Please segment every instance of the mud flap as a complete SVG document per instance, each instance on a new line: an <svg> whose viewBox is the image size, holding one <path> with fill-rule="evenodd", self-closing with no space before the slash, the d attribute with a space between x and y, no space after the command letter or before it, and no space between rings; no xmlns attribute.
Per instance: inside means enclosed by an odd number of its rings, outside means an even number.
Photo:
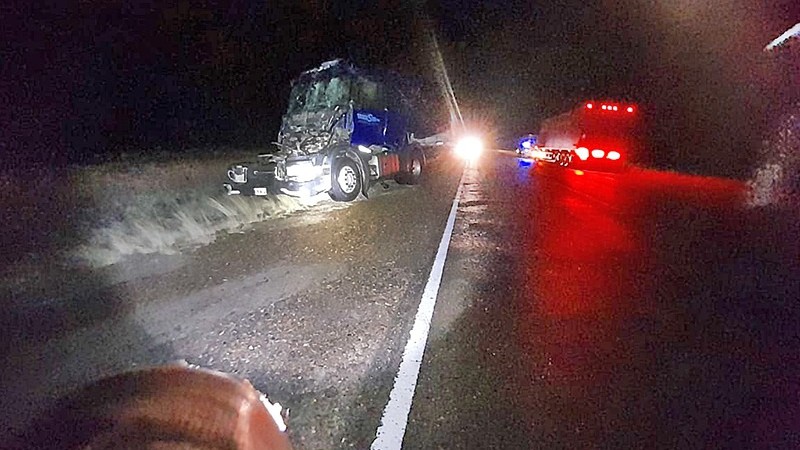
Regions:
<svg viewBox="0 0 800 450"><path fill-rule="evenodd" d="M362 183L362 193L366 199L368 197L368 192L370 185L370 181L366 173L363 161L358 157L358 164L361 174L363 182Z"/></svg>

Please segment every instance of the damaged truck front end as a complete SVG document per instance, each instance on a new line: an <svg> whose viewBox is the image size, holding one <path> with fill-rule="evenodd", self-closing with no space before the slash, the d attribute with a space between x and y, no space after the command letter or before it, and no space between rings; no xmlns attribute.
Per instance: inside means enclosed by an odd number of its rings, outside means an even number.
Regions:
<svg viewBox="0 0 800 450"><path fill-rule="evenodd" d="M298 197L311 197L330 190L330 166L325 160L325 154L305 155L297 155L282 152L280 153L259 155L259 159L255 162L234 164L228 171L227 175L228 179L223 185L229 195L239 195L262 196L283 194Z"/></svg>
<svg viewBox="0 0 800 450"><path fill-rule="evenodd" d="M384 81L374 77L340 60L335 60L302 74L294 81L287 110L283 117L274 153L260 155L256 162L235 164L228 171L228 179L224 186L229 194L256 195L284 194L296 197L308 197L327 192L335 201L352 201L360 194L366 195L369 184L387 178L410 180L413 171L418 176L424 161L424 155L420 149L409 145L407 123L403 114L408 110L401 95Z"/></svg>

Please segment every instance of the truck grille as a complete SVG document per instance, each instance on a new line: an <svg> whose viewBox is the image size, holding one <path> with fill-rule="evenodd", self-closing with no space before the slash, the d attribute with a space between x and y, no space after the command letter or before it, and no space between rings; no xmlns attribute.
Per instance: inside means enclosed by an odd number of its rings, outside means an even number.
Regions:
<svg viewBox="0 0 800 450"><path fill-rule="evenodd" d="M284 161L280 161L276 163L275 171L275 175L276 179L280 180L284 180L286 177L286 165Z"/></svg>

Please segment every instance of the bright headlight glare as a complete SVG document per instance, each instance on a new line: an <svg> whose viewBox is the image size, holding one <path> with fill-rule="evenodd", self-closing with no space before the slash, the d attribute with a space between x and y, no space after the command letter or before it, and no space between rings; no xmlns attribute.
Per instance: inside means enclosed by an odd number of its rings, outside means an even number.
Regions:
<svg viewBox="0 0 800 450"><path fill-rule="evenodd" d="M465 159L474 159L478 157L483 150L483 142L478 138L474 136L468 136L459 140L455 148L456 154Z"/></svg>
<svg viewBox="0 0 800 450"><path fill-rule="evenodd" d="M588 159L589 155L589 151L588 149L584 147L580 147L575 150L575 152L580 159L584 160Z"/></svg>
<svg viewBox="0 0 800 450"><path fill-rule="evenodd" d="M314 166L311 161L294 161L296 162L286 164L286 176L300 182L310 181L316 178L322 174L322 166Z"/></svg>

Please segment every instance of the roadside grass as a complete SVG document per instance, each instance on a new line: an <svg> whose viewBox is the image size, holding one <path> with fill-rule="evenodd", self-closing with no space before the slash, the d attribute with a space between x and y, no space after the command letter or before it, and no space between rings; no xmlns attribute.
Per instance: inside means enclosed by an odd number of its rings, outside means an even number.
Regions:
<svg viewBox="0 0 800 450"><path fill-rule="evenodd" d="M239 229L247 225L274 217L279 217L306 207L298 201L287 197L262 198L230 197L222 195L209 196L197 191L176 196L155 194L134 205L128 205L125 212L113 219L100 220L90 229L85 243L77 247L73 255L95 267L105 266L118 262L128 255L154 253L175 254L184 246L208 244L213 241L217 233Z"/></svg>
<svg viewBox="0 0 800 450"><path fill-rule="evenodd" d="M265 198L255 198L224 195L221 187L227 168L231 163L254 157L255 153L227 154L213 158L177 158L137 164L126 162L114 162L74 169L70 173L70 184L80 197L85 199L79 227L83 241L69 251L70 257L93 267L101 267L116 263L129 255L153 253L173 254L186 246L207 244L213 241L217 233L239 229L250 224L274 217L278 217L308 207L308 203L282 196Z"/></svg>

